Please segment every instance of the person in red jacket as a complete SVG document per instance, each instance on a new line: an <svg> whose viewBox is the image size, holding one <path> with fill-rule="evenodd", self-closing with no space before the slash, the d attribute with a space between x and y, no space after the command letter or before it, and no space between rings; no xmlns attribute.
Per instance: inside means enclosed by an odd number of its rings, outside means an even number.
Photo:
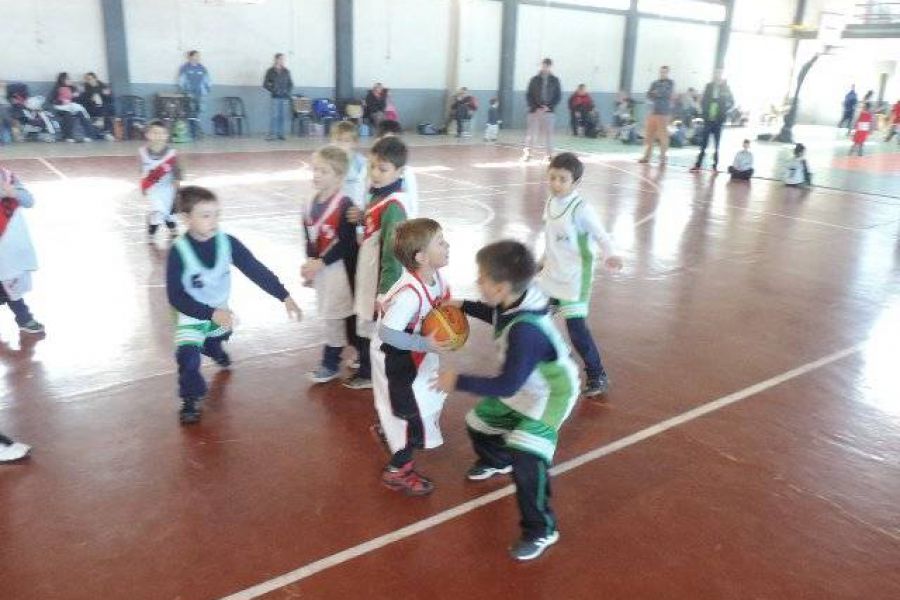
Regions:
<svg viewBox="0 0 900 600"><path fill-rule="evenodd" d="M890 114L891 118L888 134L884 141L890 141L896 133L900 133L900 99L893 106Z"/></svg>
<svg viewBox="0 0 900 600"><path fill-rule="evenodd" d="M848 154L852 154L855 149L860 157L863 153L863 146L871 131L873 123L873 117L869 102L865 102L856 122L853 138L853 143Z"/></svg>
<svg viewBox="0 0 900 600"><path fill-rule="evenodd" d="M588 128L593 129L595 105L587 89L585 84L580 84L575 91L570 97L568 103L571 116L570 120L573 136L578 136L578 126L581 125L587 133Z"/></svg>

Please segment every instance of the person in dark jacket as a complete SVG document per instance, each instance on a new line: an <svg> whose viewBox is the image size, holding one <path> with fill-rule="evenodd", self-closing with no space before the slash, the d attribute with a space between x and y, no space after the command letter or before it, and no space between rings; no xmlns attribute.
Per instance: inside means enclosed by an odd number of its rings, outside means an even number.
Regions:
<svg viewBox="0 0 900 600"><path fill-rule="evenodd" d="M702 116L704 120L704 130L702 136L699 153L692 171L697 171L701 168L709 138L713 135L715 144L713 159L712 170L717 171L722 128L727 115L734 104L733 96L727 84L722 77L722 69L718 67L715 71L713 81L707 84L704 91L701 103Z"/></svg>
<svg viewBox="0 0 900 600"><path fill-rule="evenodd" d="M561 82L552 72L552 60L548 57L542 61L540 72L531 79L528 86L526 99L528 105L527 128L522 159L526 161L531 158L531 147L538 135L544 139L548 161L553 155L553 134L555 123L555 108L561 100Z"/></svg>
<svg viewBox="0 0 900 600"><path fill-rule="evenodd" d="M384 119L384 115L386 108L386 95L384 87L381 83L375 83L366 96L364 103L364 119L368 120L373 127L377 127L381 120Z"/></svg>
<svg viewBox="0 0 900 600"><path fill-rule="evenodd" d="M94 72L87 72L84 77L84 83L83 90L78 98L78 102L86 109L92 120L103 119L103 130L107 133L112 133L112 119L115 113L114 109L113 96L109 85L99 80Z"/></svg>
<svg viewBox="0 0 900 600"><path fill-rule="evenodd" d="M465 128L464 122L471 120L473 112L477 111L477 101L468 91L467 87L461 87L455 95L451 104L450 113L450 118L456 121L457 127L457 132L456 137L463 137Z"/></svg>
<svg viewBox="0 0 900 600"><path fill-rule="evenodd" d="M286 117L288 113L290 100L293 88L293 84L290 72L285 66L284 54L278 52L274 57L274 64L266 72L262 86L271 94L271 105L270 131L267 140L285 140L284 130Z"/></svg>

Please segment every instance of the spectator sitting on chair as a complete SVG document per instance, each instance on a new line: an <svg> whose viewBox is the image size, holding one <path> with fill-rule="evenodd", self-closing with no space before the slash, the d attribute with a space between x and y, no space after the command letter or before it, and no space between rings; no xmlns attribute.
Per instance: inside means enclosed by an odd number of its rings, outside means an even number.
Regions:
<svg viewBox="0 0 900 600"><path fill-rule="evenodd" d="M380 82L375 84L367 93L364 103L364 119L368 120L372 126L377 127L381 120L383 120L386 107L386 95L385 90Z"/></svg>
<svg viewBox="0 0 900 600"><path fill-rule="evenodd" d="M103 135L90 122L89 115L83 106L73 101L76 89L67 72L62 72L58 75L50 96L50 101L60 120L64 139L68 142L75 142L74 135L74 125L76 120L81 124L83 132L83 142L89 142L93 139L102 139ZM107 134L107 139L112 139L111 135Z"/></svg>
<svg viewBox="0 0 900 600"><path fill-rule="evenodd" d="M196 50L191 50L186 55L188 60L179 69L178 85L182 92L191 99L192 107L191 112L194 118L190 121L192 137L197 138L203 131L201 124L201 116L205 111L205 100L211 90L211 82L208 70L200 62L200 53Z"/></svg>
<svg viewBox="0 0 900 600"><path fill-rule="evenodd" d="M87 72L84 77L84 88L77 101L83 105L93 122L101 118L103 122L103 132L112 133L112 119L115 115L113 98L110 86L99 80L94 72Z"/></svg>
<svg viewBox="0 0 900 600"><path fill-rule="evenodd" d="M450 110L450 115L451 119L456 121L457 127L457 133L456 137L463 137L465 128L464 123L470 120L473 112L477 111L477 102L475 98L469 94L467 87L461 87L454 97Z"/></svg>
<svg viewBox="0 0 900 600"><path fill-rule="evenodd" d="M263 86L271 95L271 111L270 130L266 140L285 140L284 134L286 117L293 88L293 84L290 72L284 65L284 54L276 53L274 59L274 64L266 72L264 79Z"/></svg>
<svg viewBox="0 0 900 600"><path fill-rule="evenodd" d="M587 90L586 85L581 83L570 97L568 103L571 115L571 124L573 136L577 136L579 124L583 127L586 136L591 137L590 132L596 128L595 107L593 100Z"/></svg>

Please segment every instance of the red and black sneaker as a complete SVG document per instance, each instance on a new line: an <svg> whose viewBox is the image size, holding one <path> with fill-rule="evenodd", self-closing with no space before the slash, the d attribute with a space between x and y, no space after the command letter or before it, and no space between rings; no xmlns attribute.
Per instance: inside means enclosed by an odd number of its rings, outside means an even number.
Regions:
<svg viewBox="0 0 900 600"><path fill-rule="evenodd" d="M381 476L382 483L392 490L404 492L407 496L422 496L430 494L434 489L434 484L429 479L418 473L414 469L414 463L410 461L398 469L390 466L385 467Z"/></svg>

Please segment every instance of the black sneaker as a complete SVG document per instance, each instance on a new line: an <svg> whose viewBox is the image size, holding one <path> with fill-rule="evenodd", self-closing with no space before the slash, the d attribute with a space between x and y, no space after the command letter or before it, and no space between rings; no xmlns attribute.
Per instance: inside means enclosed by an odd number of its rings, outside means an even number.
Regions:
<svg viewBox="0 0 900 600"><path fill-rule="evenodd" d="M478 460L469 469L466 474L466 478L473 481L477 481L486 480L496 475L504 475L512 472L512 465L507 465L503 467L492 467Z"/></svg>
<svg viewBox="0 0 900 600"><path fill-rule="evenodd" d="M224 369L226 369L230 367L232 363L230 357L226 352L222 351L220 355L215 357L211 357L217 365Z"/></svg>
<svg viewBox="0 0 900 600"><path fill-rule="evenodd" d="M592 397L605 394L609 388L609 381L607 376L604 375L600 377L588 379L582 394L586 397Z"/></svg>
<svg viewBox="0 0 900 600"><path fill-rule="evenodd" d="M191 398L186 398L182 400L182 407L179 413L179 419L181 424L184 425L194 424L199 422L201 417L200 400Z"/></svg>
<svg viewBox="0 0 900 600"><path fill-rule="evenodd" d="M45 332L45 327L34 319L33 318L25 324L19 325L19 329L23 332L31 334L40 334Z"/></svg>
<svg viewBox="0 0 900 600"><path fill-rule="evenodd" d="M521 561L531 560L539 557L550 546L556 543L559 539L559 532L556 530L550 534L533 540L520 539L514 546L510 548L510 555L515 559Z"/></svg>

